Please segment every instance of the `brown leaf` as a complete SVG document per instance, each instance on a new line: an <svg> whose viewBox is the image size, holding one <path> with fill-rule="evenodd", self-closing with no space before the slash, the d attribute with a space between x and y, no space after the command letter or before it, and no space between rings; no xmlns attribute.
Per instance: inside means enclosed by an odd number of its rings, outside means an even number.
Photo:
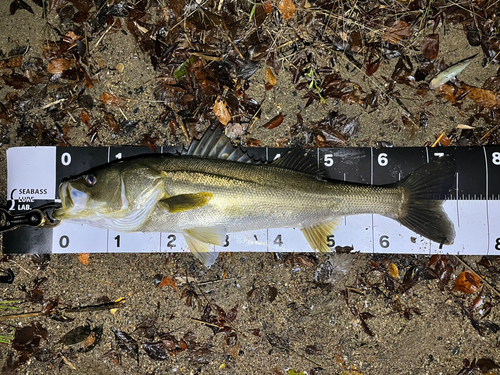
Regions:
<svg viewBox="0 0 500 375"><path fill-rule="evenodd" d="M394 263L390 263L388 266L388 270L392 278L397 279L399 278L399 272L398 268Z"/></svg>
<svg viewBox="0 0 500 375"><path fill-rule="evenodd" d="M102 102L108 105L112 105L117 106L120 104L121 100L121 99L114 95L104 92L99 99Z"/></svg>
<svg viewBox="0 0 500 375"><path fill-rule="evenodd" d="M83 264L84 265L89 265L90 261L90 254L88 253L80 253L79 252L78 257L79 262Z"/></svg>
<svg viewBox="0 0 500 375"><path fill-rule="evenodd" d="M455 282L455 286L453 289L454 291L457 290L462 292L466 294L476 293L480 288L482 284L481 279L473 273L469 271L463 271L457 278Z"/></svg>
<svg viewBox="0 0 500 375"><path fill-rule="evenodd" d="M454 86L446 84L444 84L435 88L436 93L443 97L447 100L453 103L455 103L456 102L458 97L463 93L463 90L455 88Z"/></svg>
<svg viewBox="0 0 500 375"><path fill-rule="evenodd" d="M438 55L439 49L439 35L437 34L432 34L425 36L423 40L421 45L421 49L422 53L425 58L433 60L434 58L435 60Z"/></svg>
<svg viewBox="0 0 500 375"><path fill-rule="evenodd" d="M7 61L6 60L6 65L11 68L14 68L19 67L22 65L22 61L23 55L19 55L15 57L14 57Z"/></svg>
<svg viewBox="0 0 500 375"><path fill-rule="evenodd" d="M279 115L278 115L273 118L265 124L262 126L268 129L273 129L280 125L283 121L284 120L284 116L281 114Z"/></svg>
<svg viewBox="0 0 500 375"><path fill-rule="evenodd" d="M170 286L174 287L172 288L177 291L177 287L176 284L173 279L172 279L168 277L164 277L159 284L158 287Z"/></svg>
<svg viewBox="0 0 500 375"><path fill-rule="evenodd" d="M95 332L91 332L89 336L83 341L85 348L87 348L94 344L95 340L96 342L96 337Z"/></svg>
<svg viewBox="0 0 500 375"><path fill-rule="evenodd" d="M246 147L260 147L261 145L261 141L253 138L249 138L246 143Z"/></svg>
<svg viewBox="0 0 500 375"><path fill-rule="evenodd" d="M471 87L464 84L461 88L465 90L470 92L466 96L471 99L478 104L486 108L491 109L496 109L500 108L500 95L492 91L479 88Z"/></svg>
<svg viewBox="0 0 500 375"><path fill-rule="evenodd" d="M272 12L272 10L273 6L271 1L266 2L262 3L263 6L266 13L268 14Z"/></svg>
<svg viewBox="0 0 500 375"><path fill-rule="evenodd" d="M90 128L90 117L87 111L83 110L82 111L80 117L82 122L89 128Z"/></svg>
<svg viewBox="0 0 500 375"><path fill-rule="evenodd" d="M288 20L292 18L295 12L296 8L292 0L281 0L278 5L279 12L281 13L282 17L286 20Z"/></svg>
<svg viewBox="0 0 500 375"><path fill-rule="evenodd" d="M277 79L270 68L267 68L265 72L265 76L267 80L272 86L276 85L277 81Z"/></svg>
<svg viewBox="0 0 500 375"><path fill-rule="evenodd" d="M367 76L372 76L378 69L382 60L380 58L375 61L369 64L367 64L366 73Z"/></svg>
<svg viewBox="0 0 500 375"><path fill-rule="evenodd" d="M219 95L216 99L214 104L213 111L215 115L218 119L224 126L228 124L231 119L231 115L228 108L226 100L224 99Z"/></svg>
<svg viewBox="0 0 500 375"><path fill-rule="evenodd" d="M394 22L391 26L386 29L382 37L382 39L389 43L393 44L397 44L400 40L411 35L411 26L407 23L403 21L399 20Z"/></svg>
<svg viewBox="0 0 500 375"><path fill-rule="evenodd" d="M109 126L114 133L118 133L120 130L120 126L118 122L116 120L113 114L108 112L104 112L104 114L105 118L108 123Z"/></svg>
<svg viewBox="0 0 500 375"><path fill-rule="evenodd" d="M64 71L69 69L71 64L69 63L71 62L63 58L59 58L51 61L47 66L47 71L52 74L60 74Z"/></svg>

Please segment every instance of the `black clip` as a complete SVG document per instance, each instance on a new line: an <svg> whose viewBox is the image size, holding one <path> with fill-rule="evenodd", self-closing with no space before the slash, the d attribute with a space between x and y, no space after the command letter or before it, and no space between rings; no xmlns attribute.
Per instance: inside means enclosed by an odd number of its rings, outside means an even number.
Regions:
<svg viewBox="0 0 500 375"><path fill-rule="evenodd" d="M52 212L60 206L56 204L48 204L36 209L24 212L17 213L13 213L5 207L0 207L0 233L16 229L21 226L42 227L54 227L60 224L60 220L53 219Z"/></svg>

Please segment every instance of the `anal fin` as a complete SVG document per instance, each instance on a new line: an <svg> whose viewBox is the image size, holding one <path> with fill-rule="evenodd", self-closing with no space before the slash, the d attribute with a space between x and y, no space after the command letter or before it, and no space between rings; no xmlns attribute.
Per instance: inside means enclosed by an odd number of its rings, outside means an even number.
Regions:
<svg viewBox="0 0 500 375"><path fill-rule="evenodd" d="M215 262L218 257L218 252L212 251L212 245L208 243L200 241L196 239L185 233L184 237L193 255L199 260L209 269Z"/></svg>
<svg viewBox="0 0 500 375"><path fill-rule="evenodd" d="M215 226L213 227L204 227L184 229L183 232L201 242L222 246L226 238L226 230L224 226Z"/></svg>
<svg viewBox="0 0 500 375"><path fill-rule="evenodd" d="M301 229L306 239L313 250L321 252L329 252L332 250L328 245L328 236L332 234L338 225L338 221L330 221L332 222L323 223L314 225Z"/></svg>
<svg viewBox="0 0 500 375"><path fill-rule="evenodd" d="M217 245L222 246L226 238L226 229L222 226L191 228L183 230L185 239L192 253L208 268L215 262L218 256L218 253L212 251L212 245Z"/></svg>

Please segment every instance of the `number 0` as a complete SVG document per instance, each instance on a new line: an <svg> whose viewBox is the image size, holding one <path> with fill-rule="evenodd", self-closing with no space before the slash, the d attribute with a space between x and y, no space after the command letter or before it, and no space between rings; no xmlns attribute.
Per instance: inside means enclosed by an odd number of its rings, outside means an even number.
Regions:
<svg viewBox="0 0 500 375"><path fill-rule="evenodd" d="M67 152L66 152L61 155L61 163L65 166L67 166L71 164L71 155Z"/></svg>
<svg viewBox="0 0 500 375"><path fill-rule="evenodd" d="M68 236L66 235L64 235L60 237L59 242L59 246L62 248L67 248L69 245L70 241Z"/></svg>

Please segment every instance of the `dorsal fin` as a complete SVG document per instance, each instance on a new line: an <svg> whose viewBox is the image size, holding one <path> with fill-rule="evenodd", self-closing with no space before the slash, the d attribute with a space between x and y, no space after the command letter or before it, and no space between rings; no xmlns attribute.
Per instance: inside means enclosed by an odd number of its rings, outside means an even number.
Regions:
<svg viewBox="0 0 500 375"><path fill-rule="evenodd" d="M296 171L313 175L319 177L324 177L325 173L319 166L316 160L305 150L300 148L289 151L281 157L273 161L271 165L277 167L286 169L290 169Z"/></svg>
<svg viewBox="0 0 500 375"><path fill-rule="evenodd" d="M184 151L180 154L185 155L214 158L247 163L254 162L247 154L238 147L236 147L232 144L230 139L223 133L221 127L218 127L214 130L209 128L205 133L200 140L194 139L188 149Z"/></svg>

